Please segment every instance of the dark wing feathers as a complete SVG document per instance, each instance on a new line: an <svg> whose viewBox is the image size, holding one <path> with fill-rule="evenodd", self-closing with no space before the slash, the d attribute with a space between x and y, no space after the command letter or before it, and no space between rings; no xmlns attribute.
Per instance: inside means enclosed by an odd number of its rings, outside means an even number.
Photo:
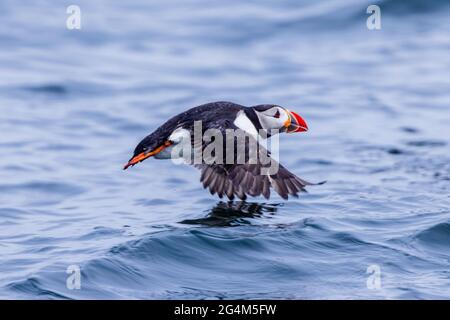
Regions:
<svg viewBox="0 0 450 320"><path fill-rule="evenodd" d="M263 164L259 162L257 163L231 164L196 164L195 166L201 170L201 176L200 180L204 188L208 188L211 194L216 194L221 198L226 196L231 200L236 197L242 200L246 199L247 195L254 196L263 196L268 200L270 196L270 188L273 188L282 198L288 199L289 195L297 197L299 192L305 192L304 186L312 184L298 177L279 164L279 169L275 174L267 175L262 173L262 169L271 165L271 163ZM237 129L231 121L227 120L218 120L211 124L209 128L213 127L221 130L224 136L226 129ZM259 149L258 152L265 152L267 157L269 153L263 147L258 144ZM248 144L246 144L245 152L249 153L248 148ZM200 148L204 149L207 144L203 144ZM224 163L225 163L226 152L224 152ZM246 154L244 159L248 159L248 154ZM227 141L224 137L223 142Z"/></svg>
<svg viewBox="0 0 450 320"><path fill-rule="evenodd" d="M304 187L309 183L299 178L280 165L279 170L275 175L265 175L259 174L262 166L258 164L247 165L249 164L231 165L228 172L222 165L211 165L201 164L203 165L195 165L202 170L201 178L204 188L208 188L211 194L217 193L220 198L226 195L231 201L235 196L245 201L247 195L254 196L263 196L269 200L271 186L283 199L288 199L289 195L297 197L299 192L305 191Z"/></svg>

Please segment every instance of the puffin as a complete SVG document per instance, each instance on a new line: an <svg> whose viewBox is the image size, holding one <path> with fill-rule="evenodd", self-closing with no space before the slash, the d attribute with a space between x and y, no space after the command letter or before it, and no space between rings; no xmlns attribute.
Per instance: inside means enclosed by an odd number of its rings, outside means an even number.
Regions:
<svg viewBox="0 0 450 320"><path fill-rule="evenodd" d="M174 116L138 143L131 158L124 166L125 170L151 157L158 159L173 159L185 156L180 151L174 152L174 147L179 147L183 144L190 144L192 153L205 150L207 144L202 140L196 143L193 138L195 122L201 121L202 134L209 129L218 130L224 137L229 130L242 130L246 135L247 139L257 139L258 152L263 152L270 160L270 166L275 162L258 138L268 139L274 133L296 133L309 131L305 120L296 113L278 105L272 104L265 104L248 107L227 101L219 101L204 104L190 109ZM260 160L250 161L248 144L240 149L238 145L242 140L234 138L234 155L230 155L234 161L202 161L190 164L201 170L200 181L205 189L209 189L211 195L217 194L220 198L227 197L230 201L237 197L241 200L246 200L248 196L270 198L272 188L282 198L286 200L291 196L298 197L298 192L306 192L305 186L325 183L312 183L298 177L277 162L277 172L271 172L267 170L269 163ZM225 148L222 157L226 157L230 150ZM235 161L239 157L238 152L243 153L240 161Z"/></svg>

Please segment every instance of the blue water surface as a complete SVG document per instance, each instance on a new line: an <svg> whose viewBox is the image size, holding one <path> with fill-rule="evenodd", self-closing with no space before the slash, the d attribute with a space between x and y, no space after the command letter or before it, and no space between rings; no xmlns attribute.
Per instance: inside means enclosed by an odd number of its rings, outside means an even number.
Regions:
<svg viewBox="0 0 450 320"><path fill-rule="evenodd" d="M25 1L1 0L0 5L0 255L0 298L39 299L335 299L450 299L450 6L448 1L305 0L263 1L136 0L130 1ZM281 136L281 163L307 181L329 181L292 200L254 198L246 202L222 202L201 188L197 169L151 159L127 171L121 170L139 140L177 113L194 106L219 99L249 105L276 103L300 113L309 123L309 133ZM76 3L81 9L81 30L66 29L66 7ZM367 30L367 5L379 4L382 16L381 30ZM66 285L68 266L81 267L81 288L72 290ZM373 287L369 270L380 270L381 285Z"/></svg>

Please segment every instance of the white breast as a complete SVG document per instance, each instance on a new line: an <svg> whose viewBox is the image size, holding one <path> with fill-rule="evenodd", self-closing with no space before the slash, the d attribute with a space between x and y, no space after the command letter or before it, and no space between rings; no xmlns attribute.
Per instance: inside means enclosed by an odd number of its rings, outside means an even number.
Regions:
<svg viewBox="0 0 450 320"><path fill-rule="evenodd" d="M243 110L239 111L235 120L234 123L235 126L251 135L256 138L257 138L258 134L258 132L255 126L252 122L247 116Z"/></svg>
<svg viewBox="0 0 450 320"><path fill-rule="evenodd" d="M185 149L188 153L192 153L191 142L191 135L189 130L180 127L175 130L171 134L168 139L174 143L160 152L153 157L156 159L177 159L183 157L183 152Z"/></svg>

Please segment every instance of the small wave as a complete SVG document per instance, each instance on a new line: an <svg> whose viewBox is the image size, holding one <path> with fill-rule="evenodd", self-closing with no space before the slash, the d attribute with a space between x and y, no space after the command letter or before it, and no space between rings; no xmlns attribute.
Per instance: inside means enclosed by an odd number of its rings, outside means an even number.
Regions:
<svg viewBox="0 0 450 320"><path fill-rule="evenodd" d="M435 11L441 10L449 6L450 2L446 0L410 0L406 1L398 0L382 0L377 3L383 11L383 13L399 15L416 14L425 14L430 12Z"/></svg>
<svg viewBox="0 0 450 320"><path fill-rule="evenodd" d="M389 148L385 151L388 151L386 152L392 155L401 155L405 154L405 151L398 148Z"/></svg>
<svg viewBox="0 0 450 320"><path fill-rule="evenodd" d="M415 140L413 141L409 141L406 143L408 146L419 147L441 147L446 146L446 142L438 140Z"/></svg>
<svg viewBox="0 0 450 320"><path fill-rule="evenodd" d="M169 205L175 203L175 201L171 199L166 199L157 198L153 199L140 199L136 200L136 204L138 205L145 206L158 206Z"/></svg>
<svg viewBox="0 0 450 320"><path fill-rule="evenodd" d="M34 93L40 93L56 95L64 95L68 93L68 89L64 86L59 84L45 84L43 85L29 86L25 86L23 89L30 91Z"/></svg>
<svg viewBox="0 0 450 320"><path fill-rule="evenodd" d="M88 233L79 237L78 239L82 241L87 240L105 238L110 238L124 233L126 231L122 229L117 229L99 226L94 228L94 231Z"/></svg>
<svg viewBox="0 0 450 320"><path fill-rule="evenodd" d="M33 182L29 182L20 184L0 184L0 191L11 191L11 190L20 192L21 191L27 192L28 191L37 191L45 193L55 193L67 195L75 195L83 192L85 190L78 186L72 184L64 183L52 182L37 181Z"/></svg>
<svg viewBox="0 0 450 320"><path fill-rule="evenodd" d="M411 134L416 134L420 132L420 130L416 128L412 127L404 126L405 127L401 127L400 130L406 133Z"/></svg>
<svg viewBox="0 0 450 320"><path fill-rule="evenodd" d="M31 296L37 299L68 299L68 297L54 291L46 289L39 279L31 277L25 280L10 283L6 287L10 290L15 291L13 292L24 294L26 297Z"/></svg>
<svg viewBox="0 0 450 320"><path fill-rule="evenodd" d="M415 235L414 239L420 243L428 247L438 249L445 249L446 253L450 253L450 223L447 222L437 224L419 232L419 233Z"/></svg>
<svg viewBox="0 0 450 320"><path fill-rule="evenodd" d="M7 207L1 207L0 210L0 216L4 219L12 219L16 220L17 219L21 219L29 214L30 214L30 212L25 210L15 208Z"/></svg>

